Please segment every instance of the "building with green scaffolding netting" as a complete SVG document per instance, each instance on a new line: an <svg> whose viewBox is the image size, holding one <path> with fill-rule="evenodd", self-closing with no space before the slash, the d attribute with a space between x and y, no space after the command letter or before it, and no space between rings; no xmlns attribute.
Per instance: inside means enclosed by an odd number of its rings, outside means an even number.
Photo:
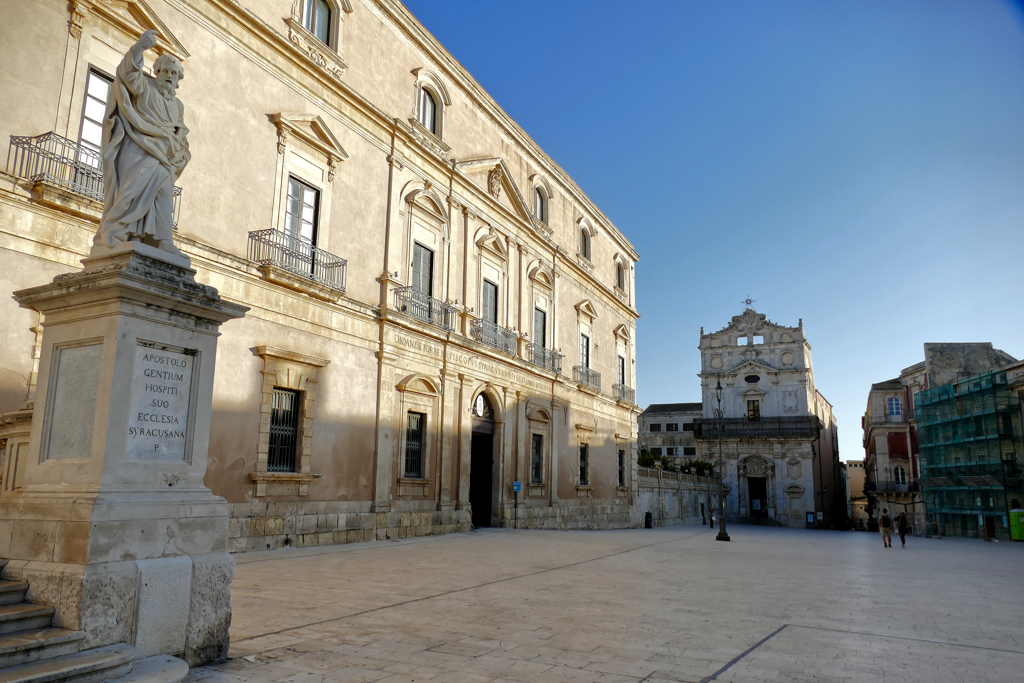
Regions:
<svg viewBox="0 0 1024 683"><path fill-rule="evenodd" d="M1005 371L994 371L959 379L919 392L914 396L917 423L921 468L920 482L927 511L927 534L1010 540L1009 510L1021 507L1024 452L1022 445L1021 404L1019 396L1011 388Z"/></svg>

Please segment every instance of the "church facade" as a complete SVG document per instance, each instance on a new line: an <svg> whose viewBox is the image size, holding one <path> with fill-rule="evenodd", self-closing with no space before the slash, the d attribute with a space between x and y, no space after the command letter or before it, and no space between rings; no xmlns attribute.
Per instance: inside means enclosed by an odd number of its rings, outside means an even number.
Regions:
<svg viewBox="0 0 1024 683"><path fill-rule="evenodd" d="M726 489L726 513L729 517L762 521L772 520L784 526L828 528L845 522L845 490L839 475L837 428L830 404L815 387L810 345L805 338L802 319L795 328L776 324L749 307L719 331L700 335L702 404L702 416L693 427L702 458L718 464L721 453L723 482Z"/></svg>
<svg viewBox="0 0 1024 683"><path fill-rule="evenodd" d="M33 0L10 4L0 31L1 134L10 145L0 179L0 288L10 293L76 270L89 251L102 213L101 127L114 73L122 57L147 29L159 33L155 54L179 57L186 73L179 89L192 157L174 192L174 241L191 260L198 281L216 287L225 299L251 309L219 339L206 485L230 504L229 549L234 552L444 533L491 525L554 528L626 527L640 524L636 505L635 302L634 268L639 256L626 237L399 2L392 0ZM0 499L18 492L19 463L31 421L44 317L4 296L0 301L0 441L5 459ZM0 558L11 537L0 519Z"/></svg>

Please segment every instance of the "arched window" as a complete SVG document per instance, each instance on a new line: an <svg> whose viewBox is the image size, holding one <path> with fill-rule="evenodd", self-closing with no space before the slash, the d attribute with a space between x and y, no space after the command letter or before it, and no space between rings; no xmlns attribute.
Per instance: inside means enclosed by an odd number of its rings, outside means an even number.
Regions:
<svg viewBox="0 0 1024 683"><path fill-rule="evenodd" d="M579 242L580 255L587 259L591 259L591 242L589 234L585 228L581 228L580 231L580 244Z"/></svg>
<svg viewBox="0 0 1024 683"><path fill-rule="evenodd" d="M319 40L326 45L330 45L331 5L325 0L304 0L303 5L303 26Z"/></svg>
<svg viewBox="0 0 1024 683"><path fill-rule="evenodd" d="M424 88L420 90L420 103L418 117L419 122L433 134L437 135L438 131L437 122L437 109L435 97L426 89Z"/></svg>
<svg viewBox="0 0 1024 683"><path fill-rule="evenodd" d="M622 263L616 263L616 287L620 290L624 292L626 288L625 283L626 279L625 274L625 269Z"/></svg>
<svg viewBox="0 0 1024 683"><path fill-rule="evenodd" d="M894 475L895 483L900 484L907 484L908 480L907 472L905 468L901 466L897 466L894 471Z"/></svg>
<svg viewBox="0 0 1024 683"><path fill-rule="evenodd" d="M537 219L543 222L547 221L545 206L545 197L543 193L539 188L535 188L534 193L534 212Z"/></svg>

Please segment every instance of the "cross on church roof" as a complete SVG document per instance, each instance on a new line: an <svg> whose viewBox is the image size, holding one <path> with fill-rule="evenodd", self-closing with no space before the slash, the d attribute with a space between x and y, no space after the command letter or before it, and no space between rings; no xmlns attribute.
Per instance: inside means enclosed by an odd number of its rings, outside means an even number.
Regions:
<svg viewBox="0 0 1024 683"><path fill-rule="evenodd" d="M751 307L752 304L756 302L756 300L753 300L748 294L746 299L741 302L742 303L748 308Z"/></svg>

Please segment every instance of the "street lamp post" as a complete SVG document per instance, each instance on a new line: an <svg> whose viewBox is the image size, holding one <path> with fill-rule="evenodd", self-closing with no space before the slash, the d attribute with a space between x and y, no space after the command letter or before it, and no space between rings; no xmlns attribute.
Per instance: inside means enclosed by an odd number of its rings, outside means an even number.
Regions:
<svg viewBox="0 0 1024 683"><path fill-rule="evenodd" d="M720 373L717 373L717 383L716 390L717 408L715 411L715 416L719 422L718 427L719 456L718 460L719 480L719 530L716 540L721 541L731 541L726 529L725 512L724 481L724 471L722 449L722 442L724 426L724 416L721 408L722 388L720 381Z"/></svg>

